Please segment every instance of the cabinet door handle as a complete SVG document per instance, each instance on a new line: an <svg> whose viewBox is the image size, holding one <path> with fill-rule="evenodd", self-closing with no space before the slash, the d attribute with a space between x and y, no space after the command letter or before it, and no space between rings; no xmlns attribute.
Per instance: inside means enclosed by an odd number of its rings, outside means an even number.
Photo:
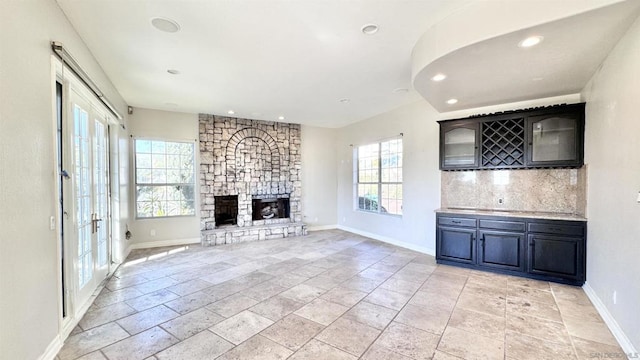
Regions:
<svg viewBox="0 0 640 360"><path fill-rule="evenodd" d="M461 224L462 222L461 221L453 220L452 219L452 223L455 224Z"/></svg>

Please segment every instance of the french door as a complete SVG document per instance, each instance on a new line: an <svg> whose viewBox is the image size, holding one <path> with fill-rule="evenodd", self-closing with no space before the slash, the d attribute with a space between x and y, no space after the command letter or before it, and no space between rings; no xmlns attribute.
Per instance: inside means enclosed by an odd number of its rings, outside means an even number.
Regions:
<svg viewBox="0 0 640 360"><path fill-rule="evenodd" d="M66 126L67 150L63 159L64 167L70 181L66 192L67 196L65 203L71 205L65 207L66 220L71 222L64 229L71 229L71 234L65 234L67 257L70 261L66 282L72 286L67 293L71 295L70 302L73 307L73 313L78 314L88 304L88 300L109 272L110 254L110 237L109 160L108 124L105 113L95 106L83 92L71 85L68 92L69 96Z"/></svg>

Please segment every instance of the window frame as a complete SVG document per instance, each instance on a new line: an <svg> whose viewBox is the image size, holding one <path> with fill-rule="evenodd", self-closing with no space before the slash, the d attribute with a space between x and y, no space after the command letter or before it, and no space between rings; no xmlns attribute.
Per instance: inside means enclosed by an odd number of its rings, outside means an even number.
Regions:
<svg viewBox="0 0 640 360"><path fill-rule="evenodd" d="M138 136L140 137L132 136L132 156L133 170L132 174L133 182L132 190L134 194L133 209L136 220L168 219L171 218L182 218L197 217L199 208L198 201L199 197L197 185L198 151L197 146L198 142L190 139L174 139L154 137ZM138 183L137 141L160 141L166 143L178 143L189 144L193 147L192 162L193 160L192 179L192 183ZM138 186L179 186L181 185L189 185L193 187L193 199L194 209L193 214L179 215L149 216L138 216ZM164 168L167 169L166 164Z"/></svg>
<svg viewBox="0 0 640 360"><path fill-rule="evenodd" d="M354 210L361 212L396 217L403 217L403 211L404 195L400 200L400 213L383 212L380 210L384 207L382 203L382 185L399 185L402 189L403 185L403 181L397 181L393 182L389 181L384 182L382 178L382 172L383 168L382 159L382 143L389 142L399 139L402 146L402 151L396 153L404 157L404 142L402 136L398 136L360 145L354 145L354 190ZM377 145L378 163L377 171L378 177L377 181L360 182L360 147ZM369 210L361 208L360 209L358 188L360 184L367 185L377 185L377 210ZM404 160L399 168L403 169ZM404 174L402 174L402 178L404 181Z"/></svg>

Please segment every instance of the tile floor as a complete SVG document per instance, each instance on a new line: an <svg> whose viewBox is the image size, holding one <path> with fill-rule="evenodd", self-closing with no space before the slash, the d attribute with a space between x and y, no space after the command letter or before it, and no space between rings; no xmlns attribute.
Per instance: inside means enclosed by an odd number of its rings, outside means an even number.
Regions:
<svg viewBox="0 0 640 360"><path fill-rule="evenodd" d="M197 246L135 250L106 285L57 356L57 360L88 359L353 359L587 359L597 357L619 357L624 354L583 291L579 288L440 265L432 257L345 232L335 230L317 232L301 237L205 248Z"/></svg>

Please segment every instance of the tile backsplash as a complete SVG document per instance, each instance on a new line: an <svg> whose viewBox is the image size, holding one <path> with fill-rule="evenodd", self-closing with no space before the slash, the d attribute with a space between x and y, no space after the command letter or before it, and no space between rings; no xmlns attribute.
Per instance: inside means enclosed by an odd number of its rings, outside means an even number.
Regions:
<svg viewBox="0 0 640 360"><path fill-rule="evenodd" d="M441 208L449 208L481 209L494 210L538 212L544 212L579 215L584 217L586 208L586 165L579 169L538 169L516 170L470 171L441 171Z"/></svg>

